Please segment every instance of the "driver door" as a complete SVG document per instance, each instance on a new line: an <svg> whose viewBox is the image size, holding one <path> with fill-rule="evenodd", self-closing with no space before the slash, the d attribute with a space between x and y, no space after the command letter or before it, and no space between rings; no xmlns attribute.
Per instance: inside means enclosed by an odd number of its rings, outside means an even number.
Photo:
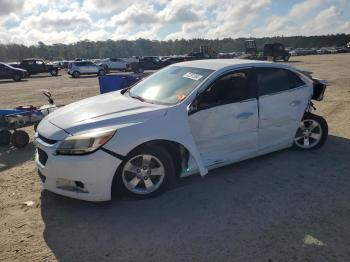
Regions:
<svg viewBox="0 0 350 262"><path fill-rule="evenodd" d="M222 76L215 81L203 92L196 98L190 107L189 116L189 123L192 130L193 137L203 161L204 165L208 167L222 163L233 162L241 160L249 157L256 153L258 148L258 105L256 91L256 86L250 69L242 69L233 71Z"/></svg>

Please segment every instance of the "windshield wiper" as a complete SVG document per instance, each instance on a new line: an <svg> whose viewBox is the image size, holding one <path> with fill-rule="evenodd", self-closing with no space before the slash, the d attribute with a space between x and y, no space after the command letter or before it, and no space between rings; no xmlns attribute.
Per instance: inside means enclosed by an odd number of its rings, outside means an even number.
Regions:
<svg viewBox="0 0 350 262"><path fill-rule="evenodd" d="M137 95L132 95L130 91L129 92L129 96L135 99L137 99L143 102L145 102L145 99Z"/></svg>

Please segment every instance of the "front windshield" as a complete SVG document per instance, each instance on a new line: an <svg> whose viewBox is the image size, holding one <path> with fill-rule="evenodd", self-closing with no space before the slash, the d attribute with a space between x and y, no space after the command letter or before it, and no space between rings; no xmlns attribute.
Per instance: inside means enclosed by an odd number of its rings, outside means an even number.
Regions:
<svg viewBox="0 0 350 262"><path fill-rule="evenodd" d="M170 66L155 73L142 81L130 89L130 96L139 98L148 102L160 104L168 104L170 105L179 103L183 100L207 77L214 71L212 70L199 68Z"/></svg>

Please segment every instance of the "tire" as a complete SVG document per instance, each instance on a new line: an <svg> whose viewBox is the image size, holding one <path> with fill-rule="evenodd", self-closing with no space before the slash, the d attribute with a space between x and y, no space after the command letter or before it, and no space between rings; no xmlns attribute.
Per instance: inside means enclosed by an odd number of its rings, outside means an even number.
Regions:
<svg viewBox="0 0 350 262"><path fill-rule="evenodd" d="M113 184L113 191L133 198L144 199L156 196L165 191L175 180L175 172L174 163L169 152L161 146L151 146L147 147L142 147L131 152L119 167L115 176ZM156 171L158 175L154 175Z"/></svg>
<svg viewBox="0 0 350 262"><path fill-rule="evenodd" d="M17 74L16 74L14 75L13 76L13 80L16 82L21 80L21 76Z"/></svg>
<svg viewBox="0 0 350 262"><path fill-rule="evenodd" d="M72 77L75 78L79 78L80 76L80 72L76 71L75 70L72 74Z"/></svg>
<svg viewBox="0 0 350 262"><path fill-rule="evenodd" d="M57 69L50 71L51 76L57 76L58 74L58 69Z"/></svg>
<svg viewBox="0 0 350 262"><path fill-rule="evenodd" d="M98 72L98 76L104 76L106 73L106 71L104 70L99 70Z"/></svg>
<svg viewBox="0 0 350 262"><path fill-rule="evenodd" d="M39 123L37 123L33 126L35 133L37 130L37 126L38 128Z"/></svg>
<svg viewBox="0 0 350 262"><path fill-rule="evenodd" d="M26 132L22 130L17 130L19 131L15 131L12 135L11 140L12 145L13 145L18 148L22 148L29 144L29 136Z"/></svg>
<svg viewBox="0 0 350 262"><path fill-rule="evenodd" d="M137 69L137 73L143 73L144 71L145 70L141 67Z"/></svg>
<svg viewBox="0 0 350 262"><path fill-rule="evenodd" d="M290 58L290 56L286 56L283 58L284 62L288 62Z"/></svg>
<svg viewBox="0 0 350 262"><path fill-rule="evenodd" d="M293 148L300 150L313 150L318 149L322 147L326 141L328 136L328 125L326 121L323 117L312 114L313 113L306 112L304 116L296 133L293 145Z"/></svg>
<svg viewBox="0 0 350 262"><path fill-rule="evenodd" d="M11 140L11 132L7 130L1 130L0 133L0 146L6 146L10 144Z"/></svg>

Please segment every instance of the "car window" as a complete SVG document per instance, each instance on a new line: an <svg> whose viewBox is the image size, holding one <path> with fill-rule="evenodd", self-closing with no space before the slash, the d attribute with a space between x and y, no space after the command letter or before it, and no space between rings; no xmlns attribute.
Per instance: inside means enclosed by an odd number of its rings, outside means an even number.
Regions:
<svg viewBox="0 0 350 262"><path fill-rule="evenodd" d="M43 64L43 61L36 61L36 64L41 65Z"/></svg>
<svg viewBox="0 0 350 262"><path fill-rule="evenodd" d="M226 104L231 103L239 102L250 99L255 97L255 94L253 86L252 79L250 75L251 70L248 69L244 70L240 70L232 72L223 76L218 79L206 90L199 96L198 101L198 107L203 108Z"/></svg>
<svg viewBox="0 0 350 262"><path fill-rule="evenodd" d="M287 70L276 68L258 68L256 72L257 72L257 79L259 87L259 95L261 96L265 95L272 94L288 90L290 89L289 75Z"/></svg>
<svg viewBox="0 0 350 262"><path fill-rule="evenodd" d="M0 69L1 71L5 71L6 70L6 66L2 64L0 64Z"/></svg>
<svg viewBox="0 0 350 262"><path fill-rule="evenodd" d="M306 84L301 80L301 78L294 73L290 71L288 71L289 75L290 89L291 87L291 89L300 87Z"/></svg>
<svg viewBox="0 0 350 262"><path fill-rule="evenodd" d="M212 70L199 68L185 67L170 66L159 71L151 75L131 88L129 95L132 97L137 97L149 102L160 104L168 104L170 105L179 103L183 100L201 83L214 71Z"/></svg>

